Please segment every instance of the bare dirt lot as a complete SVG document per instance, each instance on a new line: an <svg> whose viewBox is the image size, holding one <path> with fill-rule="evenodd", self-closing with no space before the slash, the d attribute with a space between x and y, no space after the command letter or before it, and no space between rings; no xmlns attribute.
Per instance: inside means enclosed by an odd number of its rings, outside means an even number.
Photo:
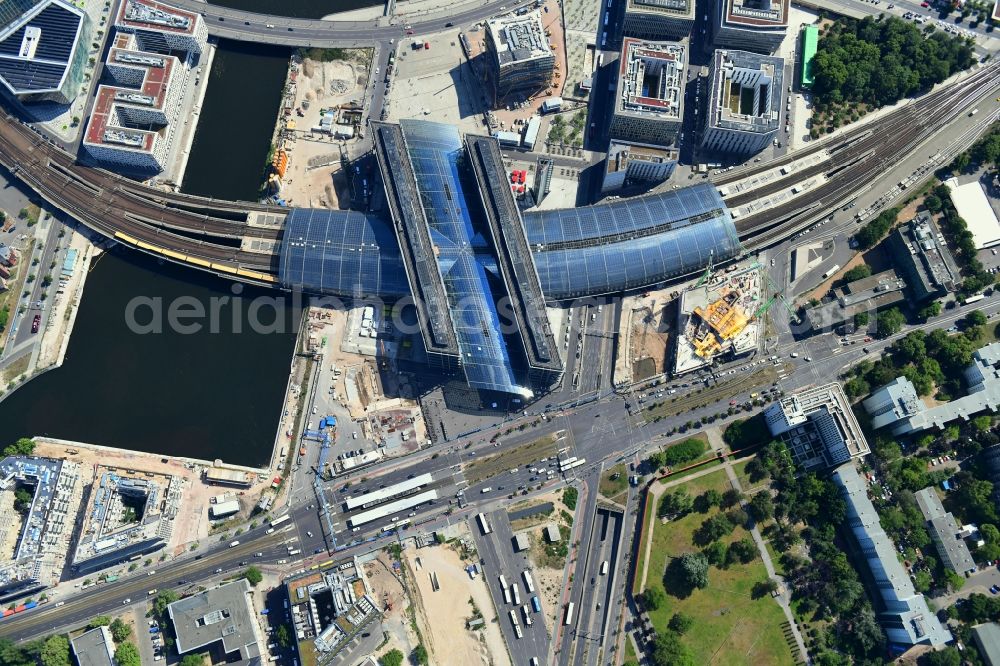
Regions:
<svg viewBox="0 0 1000 666"><path fill-rule="evenodd" d="M416 584L419 597L416 601L417 619L425 639L431 663L500 665L509 663L498 624L494 621L495 614L483 576L472 581L464 569L466 565L451 546L433 546L420 549L409 549L404 554L408 569ZM485 627L475 632L466 629L466 622L474 616L476 609L484 616ZM436 574L440 589L434 592L431 580L431 573Z"/></svg>
<svg viewBox="0 0 1000 666"><path fill-rule="evenodd" d="M391 560L386 553L380 552L375 560L364 565L364 571L373 592L373 596L379 608L383 609L384 616L382 627L387 632L389 639L383 650L382 654L395 648L409 655L419 641L409 622L407 613L410 603L400 579L398 570L394 573Z"/></svg>

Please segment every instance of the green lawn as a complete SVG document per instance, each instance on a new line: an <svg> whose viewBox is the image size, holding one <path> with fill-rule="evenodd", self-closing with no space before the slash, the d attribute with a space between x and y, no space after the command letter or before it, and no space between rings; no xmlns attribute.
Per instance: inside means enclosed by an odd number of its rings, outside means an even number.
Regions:
<svg viewBox="0 0 1000 666"><path fill-rule="evenodd" d="M628 487L628 476L625 464L621 463L607 470L602 474L599 485L599 492L606 497L610 499L614 499L619 495L626 491Z"/></svg>
<svg viewBox="0 0 1000 666"><path fill-rule="evenodd" d="M690 649L696 664L792 665L794 661L782 631L785 618L778 604L769 597L754 600L751 596L752 585L767 578L763 562L758 558L747 565L736 564L724 570L712 567L709 573L709 586L703 590L696 590L686 598L680 599L667 591L667 602L649 615L657 631L665 630L671 616L679 610L695 618L694 627L681 639ZM693 543L693 533L710 514L693 512L681 519L664 524L654 519L647 585L663 587L663 573L669 560L684 553L699 550ZM724 469L683 484L693 498L710 488L723 492L730 487ZM739 526L725 541L732 542L748 534Z"/></svg>

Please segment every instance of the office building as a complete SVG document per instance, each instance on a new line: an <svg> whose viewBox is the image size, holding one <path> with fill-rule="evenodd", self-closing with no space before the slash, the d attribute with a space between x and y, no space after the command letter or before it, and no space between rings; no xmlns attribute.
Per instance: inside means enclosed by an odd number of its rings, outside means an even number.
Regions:
<svg viewBox="0 0 1000 666"><path fill-rule="evenodd" d="M109 628L105 626L98 626L70 640L73 655L78 666L116 666L113 656L115 648Z"/></svg>
<svg viewBox="0 0 1000 666"><path fill-rule="evenodd" d="M138 50L135 36L128 34L118 34L109 53L105 66L106 82L98 87L89 124L81 146L95 160L112 167L144 173L158 173L164 169L172 146L181 111L180 96L182 90L183 66L176 57Z"/></svg>
<svg viewBox="0 0 1000 666"><path fill-rule="evenodd" d="M705 124L701 145L703 149L737 155L751 155L762 150L770 144L779 130L783 80L783 59L776 57L764 56L744 51L716 50L714 55L709 76L709 89Z"/></svg>
<svg viewBox="0 0 1000 666"><path fill-rule="evenodd" d="M765 411L765 420L772 435L782 440L789 450L796 465L805 470L822 469L846 463L869 454L870 449L841 386L837 383L831 383L786 396Z"/></svg>
<svg viewBox="0 0 1000 666"><path fill-rule="evenodd" d="M177 651L180 655L204 649L217 653L220 662L235 659L249 660L258 658L265 652L251 599L251 587L244 577L233 582L227 583L172 603L167 606L167 612L175 630Z"/></svg>
<svg viewBox="0 0 1000 666"><path fill-rule="evenodd" d="M141 50L158 53L181 52L191 57L203 52L207 43L207 29L200 14L177 8L152 0L124 0L119 8L115 24L118 33L134 34Z"/></svg>
<svg viewBox="0 0 1000 666"><path fill-rule="evenodd" d="M770 54L776 51L785 37L789 21L790 0L713 0L713 18L712 22L713 44L716 48L738 49L765 54Z"/></svg>
<svg viewBox="0 0 1000 666"><path fill-rule="evenodd" d="M983 662L986 666L1000 666L1000 624L993 622L989 622L974 626L971 631L976 645L982 658ZM999 15L996 20L1000 20Z"/></svg>
<svg viewBox="0 0 1000 666"><path fill-rule="evenodd" d="M903 376L878 389L862 404L872 417L874 427L889 427L894 435L902 435L934 428L943 428L947 423L959 419L967 420L976 414L986 411L996 412L1000 405L1000 343L992 343L974 352L973 361L963 372L965 383L969 387L967 395L929 408L917 397L914 386Z"/></svg>
<svg viewBox="0 0 1000 666"><path fill-rule="evenodd" d="M833 472L832 479L839 486L847 507L847 523L857 543L859 556L863 557L873 580L872 592L878 594L880 598L875 600L876 615L889 641L903 646L928 645L937 648L953 640L951 633L930 610L923 595L916 592L909 576L899 559L894 544L881 526L879 517L869 497L866 483L851 462L839 467Z"/></svg>
<svg viewBox="0 0 1000 666"><path fill-rule="evenodd" d="M89 40L90 22L86 12L63 0L8 0L0 5L0 82L5 93L25 103L48 101L64 104L70 103L81 90L87 62L87 44Z"/></svg>
<svg viewBox="0 0 1000 666"><path fill-rule="evenodd" d="M0 460L0 539L10 555L0 561L0 603L34 594L59 581L67 549L71 540L76 512L80 500L79 465L73 462L30 456L10 456ZM18 511L15 507L17 491L27 492L32 498L26 510Z"/></svg>
<svg viewBox="0 0 1000 666"><path fill-rule="evenodd" d="M960 533L960 529L952 513L946 511L934 487L930 486L919 491L914 494L918 506L925 520L943 566L961 575L968 575L976 571L977 567L966 543Z"/></svg>
<svg viewBox="0 0 1000 666"><path fill-rule="evenodd" d="M805 317L812 329L817 332L828 331L847 322L853 322L855 315L862 313L871 313L906 301L905 289L908 284L897 275L895 271L891 269L846 284L833 290L833 299L814 307L806 309Z"/></svg>
<svg viewBox="0 0 1000 666"><path fill-rule="evenodd" d="M962 278L958 269L941 233L928 213L922 212L913 219L899 226L888 238L889 255L894 263L905 276L915 303L940 297L957 290Z"/></svg>
<svg viewBox="0 0 1000 666"><path fill-rule="evenodd" d="M649 42L625 37L619 60L619 72L614 110L610 128L610 136L617 140L656 145L671 145L675 141L683 120L683 90L686 59L686 45L682 43Z"/></svg>
<svg viewBox="0 0 1000 666"><path fill-rule="evenodd" d="M627 0L623 28L624 36L656 40L670 39L681 40L690 35L696 16L695 0Z"/></svg>
<svg viewBox="0 0 1000 666"><path fill-rule="evenodd" d="M612 140L609 145L601 191L608 192L630 185L643 183L655 185L668 179L673 172L678 162L679 152L676 148L668 148L637 143L620 142Z"/></svg>
<svg viewBox="0 0 1000 666"><path fill-rule="evenodd" d="M512 94L526 97L545 90L551 81L555 65L555 56L544 30L540 10L521 15L511 14L495 17L486 21L486 51L490 62L496 102Z"/></svg>

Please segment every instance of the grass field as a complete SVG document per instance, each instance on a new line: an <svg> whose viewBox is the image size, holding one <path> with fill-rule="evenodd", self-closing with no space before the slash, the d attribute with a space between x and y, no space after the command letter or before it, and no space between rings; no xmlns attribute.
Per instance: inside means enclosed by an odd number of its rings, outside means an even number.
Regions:
<svg viewBox="0 0 1000 666"><path fill-rule="evenodd" d="M622 494L628 489L628 476L626 472L626 467L623 462L607 470L602 474L599 485L599 490L600 494L610 499L615 500L617 496ZM617 474L616 478L612 479Z"/></svg>
<svg viewBox="0 0 1000 666"><path fill-rule="evenodd" d="M727 569L710 568L708 587L702 590L695 589L687 598L679 598L666 589L666 602L658 609L649 613L654 626L659 631L665 631L672 614L682 612L694 618L694 627L681 639L691 650L695 663L707 665L712 664L782 665L795 663L782 631L785 618L778 604L769 597L753 599L750 593L753 585L768 578L763 563L759 558L746 565L735 564ZM663 573L671 558L699 549L693 544L693 532L718 508L704 515L694 512L678 520L664 523L654 519L647 586L664 588ZM715 489L721 492L731 488L725 470L720 470L671 489L684 488L695 498L707 489ZM729 544L748 535L741 526L723 541Z"/></svg>

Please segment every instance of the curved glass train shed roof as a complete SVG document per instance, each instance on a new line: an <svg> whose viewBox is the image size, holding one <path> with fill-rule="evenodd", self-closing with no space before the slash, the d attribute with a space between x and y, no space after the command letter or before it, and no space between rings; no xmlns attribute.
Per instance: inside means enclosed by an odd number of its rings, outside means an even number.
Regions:
<svg viewBox="0 0 1000 666"><path fill-rule="evenodd" d="M280 253L279 278L283 287L305 292L353 297L405 297L410 291L396 239L387 222L356 211L294 208L287 215Z"/></svg>
<svg viewBox="0 0 1000 666"><path fill-rule="evenodd" d="M709 184L700 185L580 208L528 212L523 215L527 238L530 243L543 292L549 301L620 292L641 288L703 269L710 261L724 261L739 253L738 237L729 212L715 188Z"/></svg>
<svg viewBox="0 0 1000 666"><path fill-rule="evenodd" d="M723 262L739 253L738 237L727 208L712 185L701 184L690 187L581 208L527 212L522 216L545 300L554 301L639 289L703 269L710 261ZM396 237L386 221L354 211L292 209L287 219L280 257L280 277L283 287L309 292L354 297L378 296L390 299L411 294ZM467 267L469 271L478 274L481 267ZM445 266L456 258L442 257Z"/></svg>
<svg viewBox="0 0 1000 666"><path fill-rule="evenodd" d="M530 396L531 391L519 385L503 337L494 294L487 278L486 269L495 265L486 241L474 228L459 171L459 162L464 154L464 146L454 126L417 120L405 120L400 123L405 137L406 151L416 179L424 220L406 220L412 224L426 224L433 244L438 271L443 282L466 379L472 387Z"/></svg>

